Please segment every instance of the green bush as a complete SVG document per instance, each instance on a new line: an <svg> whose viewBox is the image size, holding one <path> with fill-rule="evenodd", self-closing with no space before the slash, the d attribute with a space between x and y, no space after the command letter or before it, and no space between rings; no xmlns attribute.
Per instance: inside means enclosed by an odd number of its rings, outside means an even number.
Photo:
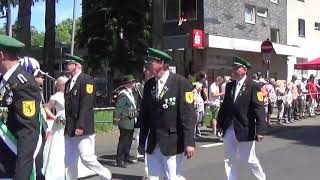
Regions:
<svg viewBox="0 0 320 180"><path fill-rule="evenodd" d="M94 115L95 127L96 133L105 133L110 132L113 128L113 108L96 108L94 111Z"/></svg>

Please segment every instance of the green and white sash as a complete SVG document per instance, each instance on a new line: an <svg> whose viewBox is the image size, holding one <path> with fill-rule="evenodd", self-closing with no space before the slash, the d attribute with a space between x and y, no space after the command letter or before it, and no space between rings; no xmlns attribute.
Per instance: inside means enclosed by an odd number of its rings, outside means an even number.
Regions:
<svg viewBox="0 0 320 180"><path fill-rule="evenodd" d="M0 117L0 137L14 154L17 155L17 140L7 127L3 122L3 118L5 117ZM36 169L35 160L38 153L41 147L42 141L42 134L41 136L42 130L41 132L42 122L41 117L39 112L39 121L40 123L39 138L38 140L36 149L33 155L33 167L32 172L30 176L30 180L36 180ZM8 109L5 107L0 107L0 111L3 112L8 112Z"/></svg>

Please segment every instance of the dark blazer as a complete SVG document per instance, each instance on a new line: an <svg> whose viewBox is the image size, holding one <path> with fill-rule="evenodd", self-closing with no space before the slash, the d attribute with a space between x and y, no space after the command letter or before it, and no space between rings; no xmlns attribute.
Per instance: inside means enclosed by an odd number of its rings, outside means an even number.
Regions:
<svg viewBox="0 0 320 180"><path fill-rule="evenodd" d="M155 78L150 79L145 85L144 90L144 94L138 119L141 123L139 146L144 147L147 136L148 136L147 153L151 154L157 144L158 144L162 153L167 156L175 155L183 152L186 146L195 146L194 134L195 120L195 112L192 99L192 86L186 79L179 75L170 73L166 83L161 93L163 95L158 101L155 95L156 82Z"/></svg>
<svg viewBox="0 0 320 180"><path fill-rule="evenodd" d="M263 98L258 98L261 94L261 90L259 84L247 78L244 82L241 88L235 101L234 102L234 97L236 85L236 81L229 82L226 86L225 96L218 115L218 124L223 130L224 133L232 123L233 124L236 136L238 141L251 141L255 140L255 134L263 134L263 131L266 126L265 116L266 116L263 104Z"/></svg>
<svg viewBox="0 0 320 180"><path fill-rule="evenodd" d="M33 166L33 154L35 151L39 137L39 128L40 130L39 116L41 96L39 87L36 83L34 77L28 73L19 65L17 69L15 70L6 83L5 88L5 92L0 93L1 98L1 107L8 107L9 112L5 123L7 127L16 139L17 141L17 156L10 150L4 142L0 138L0 178L12 178L14 175L14 179L29 179L30 177Z"/></svg>
<svg viewBox="0 0 320 180"><path fill-rule="evenodd" d="M68 80L65 86L65 111L66 119L65 134L71 137L75 136L75 129L83 129L83 135L89 135L94 134L95 130L94 129L94 111L93 111L95 99L95 89L93 79L92 77L88 75L81 72L76 81L72 89L70 91L69 89L72 78Z"/></svg>

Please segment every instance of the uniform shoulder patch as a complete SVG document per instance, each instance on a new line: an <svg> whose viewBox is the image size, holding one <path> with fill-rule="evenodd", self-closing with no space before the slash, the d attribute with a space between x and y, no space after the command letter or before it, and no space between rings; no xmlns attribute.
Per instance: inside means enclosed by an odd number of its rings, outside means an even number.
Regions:
<svg viewBox="0 0 320 180"><path fill-rule="evenodd" d="M24 75L20 74L18 74L17 77L19 81L23 84L27 82L27 80Z"/></svg>
<svg viewBox="0 0 320 180"><path fill-rule="evenodd" d="M36 110L35 105L36 107L36 104L34 100L30 100L26 101L22 101L22 112L24 116L29 117L33 117L35 114Z"/></svg>
<svg viewBox="0 0 320 180"><path fill-rule="evenodd" d="M88 94L92 94L93 90L93 84L86 84L86 91Z"/></svg>
<svg viewBox="0 0 320 180"><path fill-rule="evenodd" d="M194 100L193 93L192 92L185 92L185 98L186 102L190 104L191 102L192 104Z"/></svg>
<svg viewBox="0 0 320 180"><path fill-rule="evenodd" d="M258 101L262 102L264 98L263 97L263 93L261 92L257 92L257 97Z"/></svg>

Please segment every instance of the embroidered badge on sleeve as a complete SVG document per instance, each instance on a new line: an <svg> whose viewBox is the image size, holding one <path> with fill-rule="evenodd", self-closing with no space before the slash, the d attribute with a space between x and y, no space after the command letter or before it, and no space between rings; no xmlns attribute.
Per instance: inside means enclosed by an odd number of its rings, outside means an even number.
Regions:
<svg viewBox="0 0 320 180"><path fill-rule="evenodd" d="M186 92L185 94L185 98L186 102L190 104L193 103L194 98L193 97L193 93L191 92Z"/></svg>
<svg viewBox="0 0 320 180"><path fill-rule="evenodd" d="M262 102L263 100L263 96L262 92L257 92L257 97L258 101Z"/></svg>
<svg viewBox="0 0 320 180"><path fill-rule="evenodd" d="M86 84L86 91L88 94L92 94L93 90L93 84Z"/></svg>
<svg viewBox="0 0 320 180"><path fill-rule="evenodd" d="M23 115L27 117L32 117L34 116L36 111L35 108L35 101L33 100L29 100L31 101L22 101L22 107Z"/></svg>

